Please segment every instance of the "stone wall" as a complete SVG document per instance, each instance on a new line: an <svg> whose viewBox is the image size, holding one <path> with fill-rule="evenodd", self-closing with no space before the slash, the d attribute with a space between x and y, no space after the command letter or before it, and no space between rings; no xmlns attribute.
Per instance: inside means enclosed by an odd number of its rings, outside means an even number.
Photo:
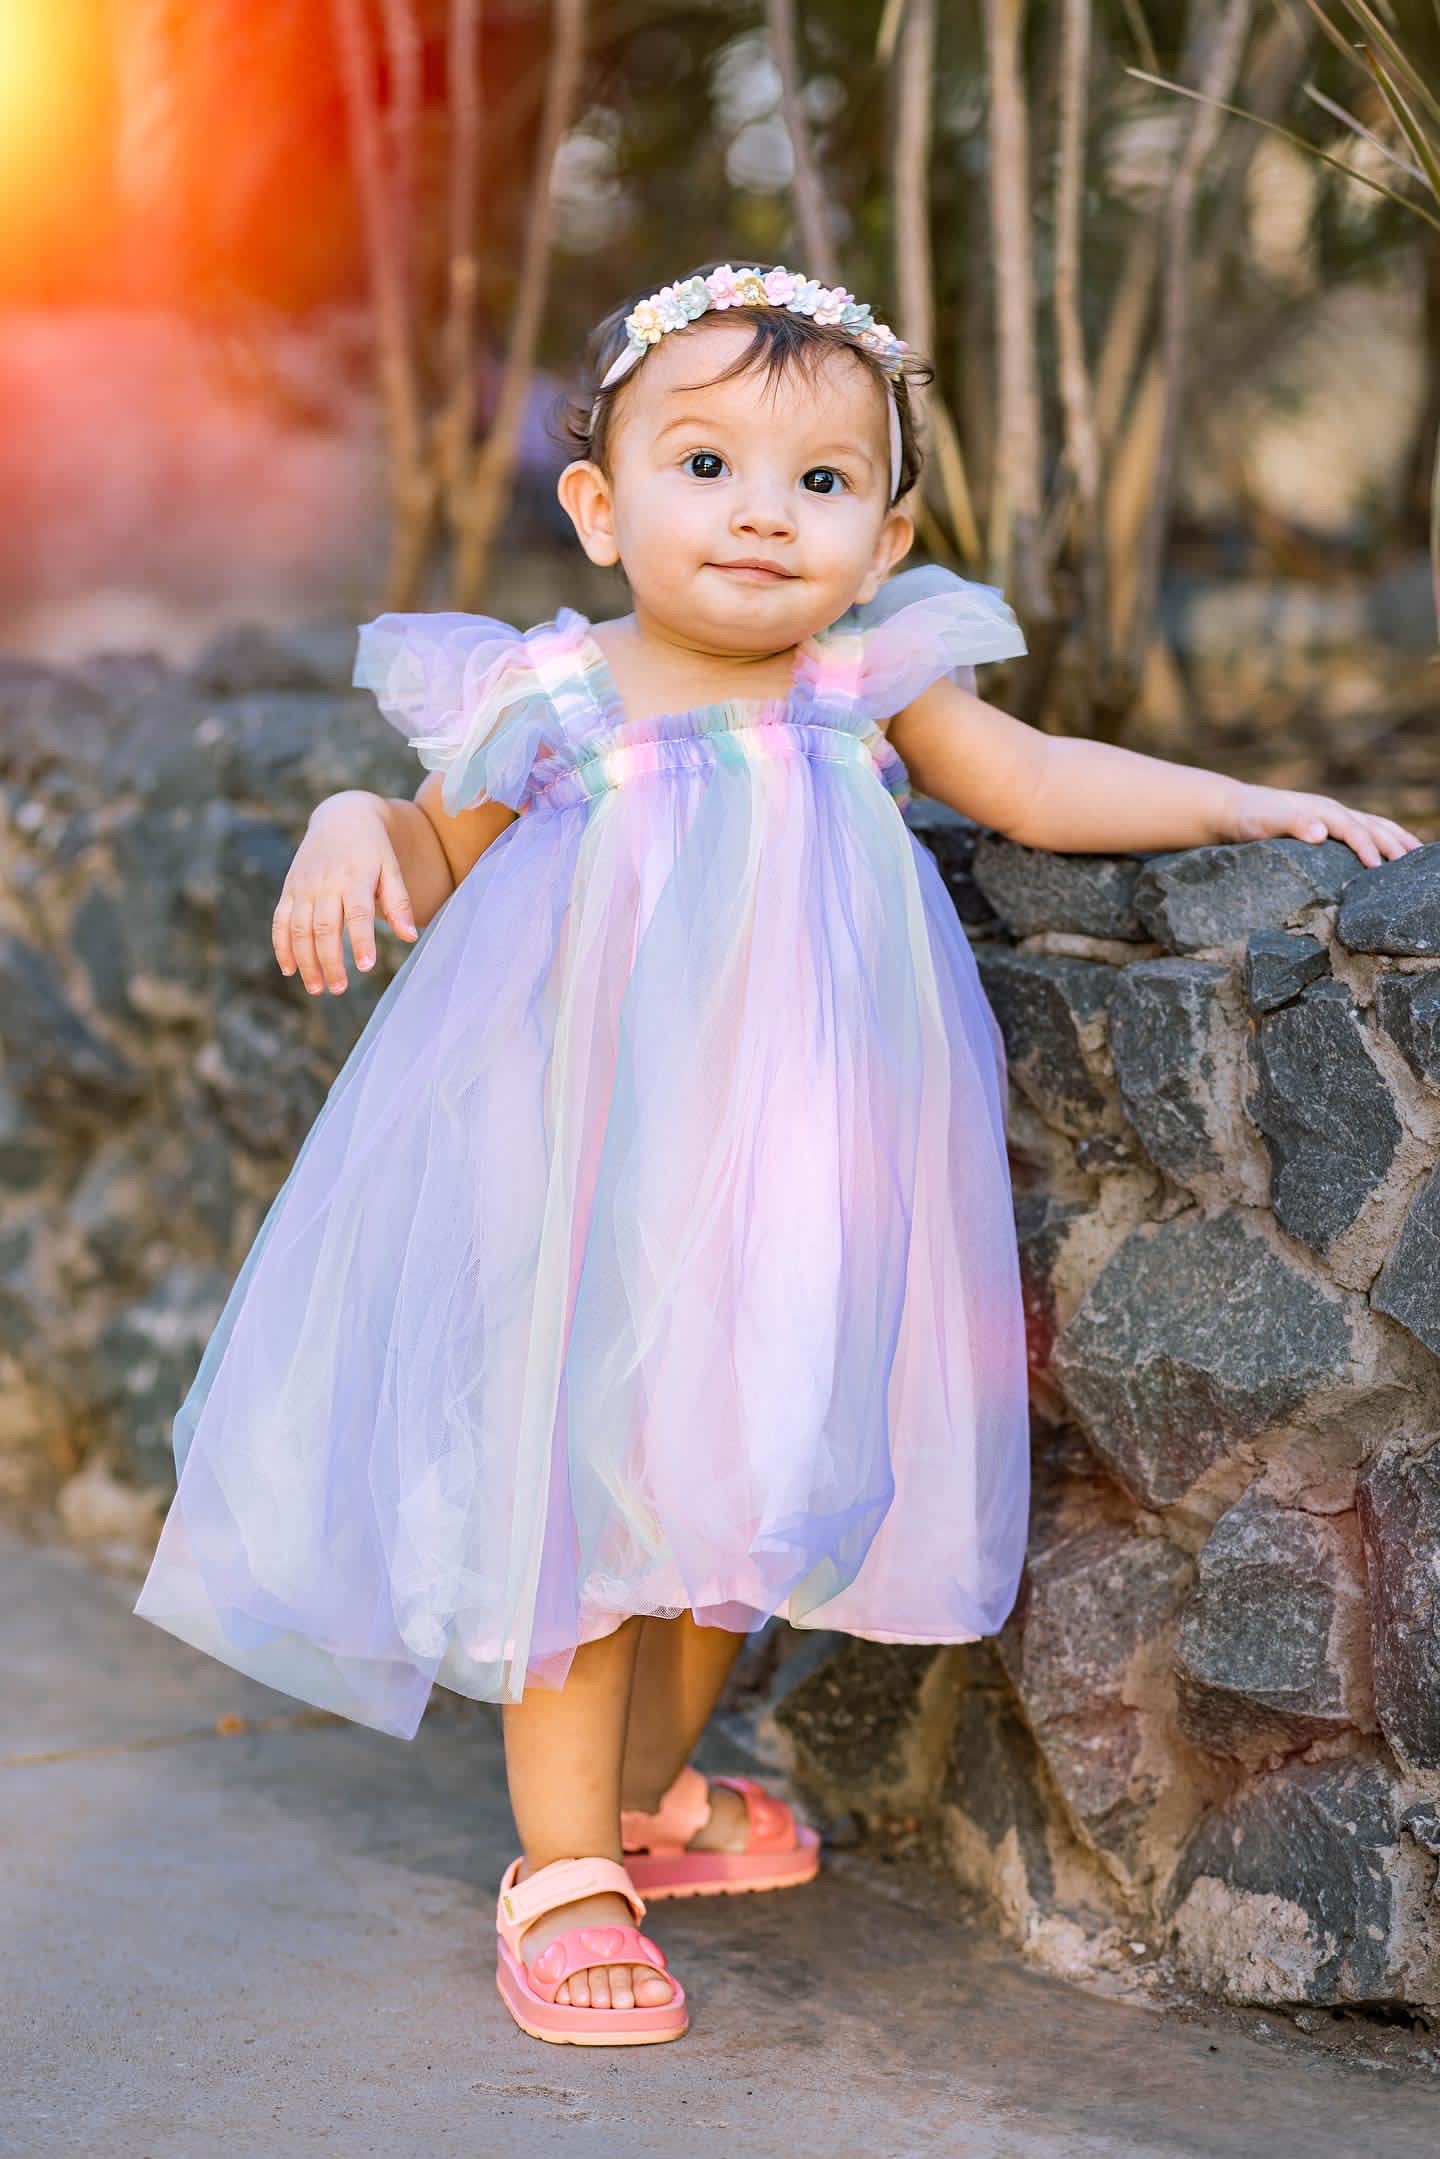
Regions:
<svg viewBox="0 0 1440 2159"><path fill-rule="evenodd" d="M1035 1498L1027 1572L1013 1618L992 1643L933 1651L792 1639L768 1683L759 1728L824 1807L920 1825L1019 1942L1058 1966L1150 1959L1221 1997L1259 2003L1440 2003L1440 1141L1440 844L1369 871L1344 846L1283 840L1126 859L1036 854L920 803L913 821L944 867L1006 1040L1011 1078L1011 1145L1033 1377Z"/></svg>
<svg viewBox="0 0 1440 2159"><path fill-rule="evenodd" d="M1440 2002L1440 1300L1440 845L1368 873L1344 847L1283 841L1131 860L1036 855L919 803L912 822L940 859L1009 1045L1016 1201L1033 1373L1036 1490L1029 1567L1014 1617L994 1642L956 1649L894 1648L772 1629L741 1670L760 1734L830 1814L915 1826L1032 1953L1061 1968L1161 1958L1206 1990L1246 2002ZM272 964L268 925L282 875L313 801L341 785L411 792L414 761L365 698L346 691L352 635L233 633L184 674L147 660L103 660L71 672L0 663L0 1044L0 1506L131 1557L146 1548L170 1483L170 1423L234 1274L334 1072L405 949L382 931L381 965L343 998L311 999Z"/></svg>
<svg viewBox="0 0 1440 2159"><path fill-rule="evenodd" d="M413 792L415 760L366 695L347 691L354 632L223 636L188 674L149 660L102 660L70 672L0 661L0 1371L0 1510L25 1522L58 1505L67 1528L124 1556L145 1543L173 1481L169 1426L235 1272L334 1074L406 948L383 930L378 965L343 997L311 998L273 962L268 927L282 878L315 800L345 785Z"/></svg>

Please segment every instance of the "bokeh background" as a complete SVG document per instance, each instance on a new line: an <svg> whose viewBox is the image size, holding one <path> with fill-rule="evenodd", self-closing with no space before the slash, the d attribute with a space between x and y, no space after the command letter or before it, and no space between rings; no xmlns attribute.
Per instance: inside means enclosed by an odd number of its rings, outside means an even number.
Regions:
<svg viewBox="0 0 1440 2159"><path fill-rule="evenodd" d="M555 503L556 414L601 315L706 259L778 260L851 287L936 364L923 420L931 453L916 508L922 553L1005 589L1026 627L1030 655L987 674L986 693L1032 722L1348 796L1439 836L1430 511L1440 400L1440 209L1430 185L1440 27L1429 3L1361 22L1355 0L1055 0L187 0L9 0L0 21L0 1514L64 1528L139 1565L171 1484L170 1425L235 1272L344 1055L402 953L386 931L376 974L320 1001L278 974L268 942L273 902L314 801L346 785L411 794L422 775L350 679L356 623L386 605L469 606L529 625L568 603L598 617L625 609L624 580L586 565Z"/></svg>
<svg viewBox="0 0 1440 2159"><path fill-rule="evenodd" d="M389 597L543 616L562 600L623 608L623 591L590 579L554 504L552 414L595 320L619 299L713 257L784 259L841 278L937 359L923 546L967 573L1002 583L1027 622L1034 662L1001 685L1026 717L1347 791L1429 826L1434 609L1425 554L1439 390L1440 240L1421 168L1361 55L1349 9L1121 0L1027 8L994 0L700 0L191 0L9 0L0 24L0 645L63 662L103 649L150 649L182 663L234 620L354 622ZM1440 30L1426 4L1384 10L1403 52L1433 82ZM1295 138L1189 100L1145 76L1228 99Z"/></svg>

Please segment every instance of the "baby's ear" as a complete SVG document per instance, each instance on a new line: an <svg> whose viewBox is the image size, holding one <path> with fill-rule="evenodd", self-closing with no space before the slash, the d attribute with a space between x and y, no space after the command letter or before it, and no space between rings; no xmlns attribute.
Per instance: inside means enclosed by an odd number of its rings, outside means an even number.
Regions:
<svg viewBox="0 0 1440 2159"><path fill-rule="evenodd" d="M904 509L897 506L888 510L878 538L870 569L852 604L863 604L872 599L890 571L909 551L915 538L915 527L912 519Z"/></svg>
<svg viewBox="0 0 1440 2159"><path fill-rule="evenodd" d="M575 528L582 547L590 560L600 566L614 565L620 558L614 531L613 508L609 481L599 466L589 460L576 460L567 465L560 475L557 484L558 499Z"/></svg>

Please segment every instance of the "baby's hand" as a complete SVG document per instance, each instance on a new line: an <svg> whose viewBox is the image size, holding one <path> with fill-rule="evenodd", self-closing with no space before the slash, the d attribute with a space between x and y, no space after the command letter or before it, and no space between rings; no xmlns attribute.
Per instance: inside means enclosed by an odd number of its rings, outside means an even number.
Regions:
<svg viewBox="0 0 1440 2159"><path fill-rule="evenodd" d="M1327 796L1237 782L1228 800L1225 839L1240 841L1286 836L1317 842L1329 837L1347 844L1367 867L1398 857L1426 843L1391 819L1351 809Z"/></svg>
<svg viewBox="0 0 1440 2159"><path fill-rule="evenodd" d="M272 945L283 974L301 973L307 991L314 995L325 988L338 993L348 988L341 938L342 925L348 927L356 966L367 972L375 962L375 901L398 936L413 941L417 935L410 899L377 797L356 789L325 798L312 813L307 830L291 864L272 919Z"/></svg>

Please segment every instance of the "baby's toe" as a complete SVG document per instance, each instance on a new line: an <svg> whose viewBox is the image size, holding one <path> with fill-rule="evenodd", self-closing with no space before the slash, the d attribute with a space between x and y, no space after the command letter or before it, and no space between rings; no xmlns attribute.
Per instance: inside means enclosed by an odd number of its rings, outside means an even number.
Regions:
<svg viewBox="0 0 1440 2159"><path fill-rule="evenodd" d="M669 1979L648 1965L632 1967L634 2001L641 2007L659 2007L671 2000L675 1991Z"/></svg>
<svg viewBox="0 0 1440 2159"><path fill-rule="evenodd" d="M590 2004L593 2008L602 2010L611 2007L611 1974L606 1966L589 1968L585 1975L588 1985Z"/></svg>

